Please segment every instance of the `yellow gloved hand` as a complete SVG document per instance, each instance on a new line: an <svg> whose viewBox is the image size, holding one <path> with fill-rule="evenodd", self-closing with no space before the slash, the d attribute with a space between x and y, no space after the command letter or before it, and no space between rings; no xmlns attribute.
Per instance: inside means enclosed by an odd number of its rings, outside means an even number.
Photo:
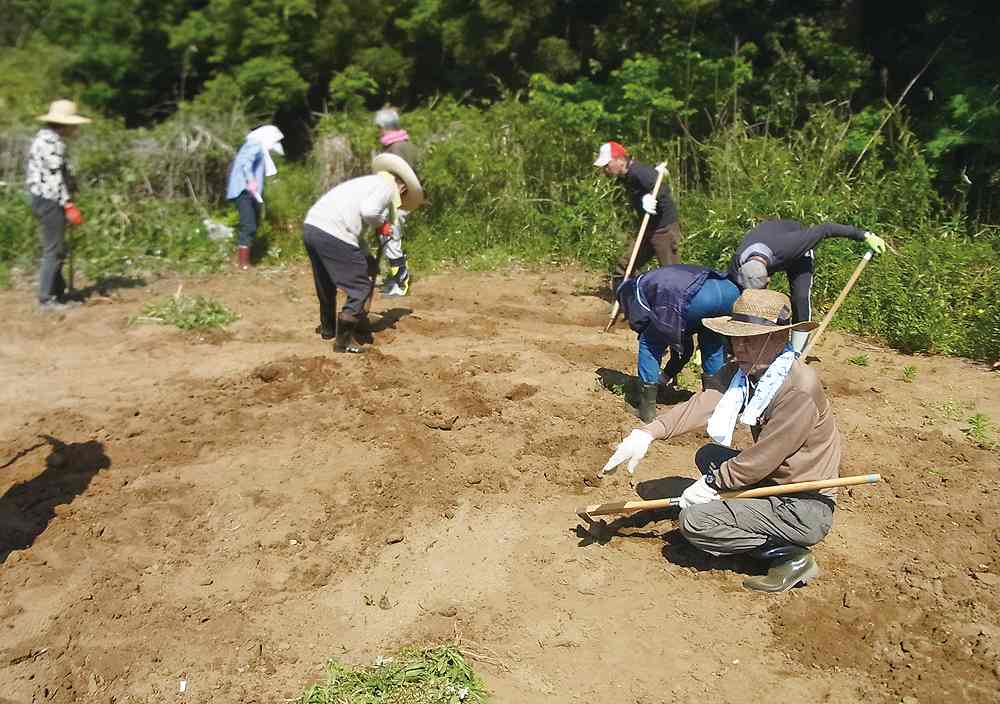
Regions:
<svg viewBox="0 0 1000 704"><path fill-rule="evenodd" d="M886 245L884 240L871 232L865 232L864 240L868 247L877 254L883 254L886 250Z"/></svg>

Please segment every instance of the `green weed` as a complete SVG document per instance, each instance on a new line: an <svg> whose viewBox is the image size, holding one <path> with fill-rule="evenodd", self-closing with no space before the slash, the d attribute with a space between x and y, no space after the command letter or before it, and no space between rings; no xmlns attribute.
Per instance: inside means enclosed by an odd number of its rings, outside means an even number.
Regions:
<svg viewBox="0 0 1000 704"><path fill-rule="evenodd" d="M328 663L326 681L310 687L296 700L298 704L484 704L489 701L485 686L466 661L458 648L451 644L422 650L414 649L404 651L394 658L379 658L372 666L352 668L333 660Z"/></svg>
<svg viewBox="0 0 1000 704"><path fill-rule="evenodd" d="M967 419L968 427L963 429L967 436L977 444L983 447L991 447L993 444L993 423L987 414L977 413Z"/></svg>
<svg viewBox="0 0 1000 704"><path fill-rule="evenodd" d="M908 383L912 383L915 379L917 374L917 369L913 366L904 366L902 371L903 375L903 381Z"/></svg>
<svg viewBox="0 0 1000 704"><path fill-rule="evenodd" d="M153 322L172 325L184 330L220 328L238 319L238 315L226 308L222 303L201 296L191 297L178 295L151 303L144 307L142 315L135 318L131 322Z"/></svg>
<svg viewBox="0 0 1000 704"><path fill-rule="evenodd" d="M857 366L866 367L869 365L869 360L868 355L864 354L859 355L848 358L848 362Z"/></svg>
<svg viewBox="0 0 1000 704"><path fill-rule="evenodd" d="M618 396L624 396L626 390L624 384L609 384L607 388L613 393Z"/></svg>

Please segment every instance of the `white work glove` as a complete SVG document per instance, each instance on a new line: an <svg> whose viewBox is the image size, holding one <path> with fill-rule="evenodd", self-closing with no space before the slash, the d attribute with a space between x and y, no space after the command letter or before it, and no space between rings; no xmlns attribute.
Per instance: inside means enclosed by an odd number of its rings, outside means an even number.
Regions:
<svg viewBox="0 0 1000 704"><path fill-rule="evenodd" d="M870 232L865 232L864 239L869 248L875 252L875 254L883 254L886 250L886 245L884 240L880 237L869 231Z"/></svg>
<svg viewBox="0 0 1000 704"><path fill-rule="evenodd" d="M645 455L653 438L652 434L640 429L634 429L616 448L612 456L598 474L598 478L602 478L606 474L613 473L622 462L628 460L627 469L630 476L634 474L635 468Z"/></svg>
<svg viewBox="0 0 1000 704"><path fill-rule="evenodd" d="M643 210L650 215L655 215L657 211L657 201L651 192L643 196L641 202Z"/></svg>
<svg viewBox="0 0 1000 704"><path fill-rule="evenodd" d="M719 500L719 493L707 484L703 475L702 477L685 489L680 498L680 509L684 510L694 505L708 503L714 500Z"/></svg>

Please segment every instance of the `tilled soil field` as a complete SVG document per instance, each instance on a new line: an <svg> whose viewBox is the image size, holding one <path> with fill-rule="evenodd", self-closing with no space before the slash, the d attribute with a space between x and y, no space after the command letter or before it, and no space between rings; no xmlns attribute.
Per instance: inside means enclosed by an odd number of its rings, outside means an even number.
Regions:
<svg viewBox="0 0 1000 704"><path fill-rule="evenodd" d="M183 279L184 292L218 298L243 317L224 332L190 333L152 324L128 324L148 300L175 293L180 280L171 277L97 298L59 318L37 314L25 287L0 294L5 330L0 346L0 654L0 702L280 702L319 678L328 657L361 664L406 645L456 640L463 644L499 702L689 701L1000 702L1000 463L966 420L974 415L1000 421L1000 374L964 360L905 356L831 333L819 347L817 362L846 440L843 475L882 472L882 484L842 491L832 534L815 550L824 575L811 585L777 597L744 592L739 582L758 567L746 560L710 559L682 543L671 514L639 517L609 540L594 541L577 528L576 505L634 496L621 473L597 483L593 476L634 423L620 397L596 384L595 369L632 370L635 338L625 327L601 334L608 304L596 295L598 276L574 271L439 274L418 281L410 298L376 300L374 342L363 356L337 355L315 333L316 313L309 271L293 269ZM655 445L638 469L639 492L649 494L671 477L694 477L692 456L706 438L694 436Z"/></svg>

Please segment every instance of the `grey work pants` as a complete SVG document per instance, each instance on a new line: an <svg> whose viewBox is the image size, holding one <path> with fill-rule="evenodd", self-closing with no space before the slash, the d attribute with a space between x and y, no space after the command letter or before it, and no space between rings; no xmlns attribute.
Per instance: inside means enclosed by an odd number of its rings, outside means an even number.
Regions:
<svg viewBox="0 0 1000 704"><path fill-rule="evenodd" d="M32 210L39 223L39 235L42 253L38 279L38 300L42 304L60 299L66 292L66 283L62 273L62 267L66 256L65 235L66 220L64 208L56 201L32 195Z"/></svg>
<svg viewBox="0 0 1000 704"><path fill-rule="evenodd" d="M680 513L680 529L683 536L695 547L715 555L729 555L747 552L768 544L792 544L809 547L822 540L831 528L835 503L832 499L817 493L799 494L752 499L720 500L693 506ZM696 463L703 474L713 471L723 462L737 455L738 451L719 445L709 444L696 453Z"/></svg>

